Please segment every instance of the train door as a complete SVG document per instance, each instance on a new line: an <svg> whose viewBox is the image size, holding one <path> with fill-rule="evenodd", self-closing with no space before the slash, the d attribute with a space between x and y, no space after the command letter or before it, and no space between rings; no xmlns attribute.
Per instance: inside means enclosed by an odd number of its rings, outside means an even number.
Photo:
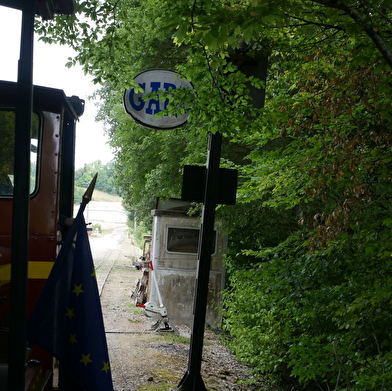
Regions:
<svg viewBox="0 0 392 391"><path fill-rule="evenodd" d="M34 87L33 110L30 149L31 168L30 177L30 212L29 233L28 282L27 316L31 312L55 261L59 235L61 231L60 215L73 216L73 196L75 133L75 122L83 112L85 102L75 97L67 98L62 90L39 87ZM12 226L13 202L14 146L19 141L14 138L15 125L16 83L8 82L0 82L0 366L6 366L10 350L8 344L10 297ZM31 354L31 359L39 360L42 364L39 370L43 374L52 372L53 357L35 347ZM51 389L50 381L46 389Z"/></svg>

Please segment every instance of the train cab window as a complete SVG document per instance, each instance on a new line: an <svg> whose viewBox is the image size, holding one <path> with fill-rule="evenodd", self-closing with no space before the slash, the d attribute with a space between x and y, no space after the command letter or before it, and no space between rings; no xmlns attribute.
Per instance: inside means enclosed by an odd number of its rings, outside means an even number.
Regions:
<svg viewBox="0 0 392 391"><path fill-rule="evenodd" d="M184 253L198 253L199 229L183 228L179 228L169 227L167 233L167 252ZM216 231L214 231L213 235L213 248L211 254L215 254Z"/></svg>
<svg viewBox="0 0 392 391"><path fill-rule="evenodd" d="M15 110L0 109L0 197L12 197L13 193L14 173L14 156L15 134ZM32 121L30 157L31 161L30 184L30 194L34 193L37 186L37 171L38 161L39 139L39 116L33 112Z"/></svg>

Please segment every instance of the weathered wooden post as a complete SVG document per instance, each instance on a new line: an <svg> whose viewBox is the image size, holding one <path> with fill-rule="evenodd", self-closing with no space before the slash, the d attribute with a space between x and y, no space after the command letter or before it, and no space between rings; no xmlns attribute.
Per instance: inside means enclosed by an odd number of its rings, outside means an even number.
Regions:
<svg viewBox="0 0 392 391"><path fill-rule="evenodd" d="M199 240L199 259L195 292L192 333L187 371L178 386L178 391L207 391L201 375L201 368L207 299L213 235L215 216L215 208L218 203L235 204L235 194L237 184L237 174L228 176L228 181L219 181L219 174L223 170L219 168L222 140L222 136L219 132L215 134L209 134L209 140L204 189L202 223ZM265 81L267 69L267 58L263 55L257 58L250 57L243 52L236 53L231 53L231 61L247 76L255 76ZM265 90L261 89L250 88L250 99L254 107L261 108L264 104ZM224 202L220 198L222 191L219 186L229 186L224 189L234 193L234 199ZM201 201L198 199L187 199L191 201Z"/></svg>
<svg viewBox="0 0 392 391"><path fill-rule="evenodd" d="M221 152L222 136L219 132L215 134L209 133L208 154L206 167L204 201L201 228L200 230L198 254L199 258L196 281L194 301L193 318L193 323L188 364L188 369L179 385L179 390L196 390L201 391L206 390L201 374L201 368L207 301L208 288L211 260L211 256L213 245L213 236L215 217L215 210L218 200L219 169Z"/></svg>

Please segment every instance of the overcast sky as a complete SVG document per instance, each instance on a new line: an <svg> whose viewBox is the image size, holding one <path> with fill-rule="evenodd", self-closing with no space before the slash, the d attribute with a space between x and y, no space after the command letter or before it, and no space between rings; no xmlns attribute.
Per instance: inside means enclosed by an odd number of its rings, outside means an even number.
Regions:
<svg viewBox="0 0 392 391"><path fill-rule="evenodd" d="M67 96L76 95L86 100L85 112L77 125L76 154L76 168L80 168L86 163L91 163L97 160L101 160L105 164L112 160L113 156L110 148L107 144L108 139L103 130L103 124L94 120L97 109L93 101L88 100L88 96L93 94L97 87L93 84L89 75L85 76L83 72L79 66L70 68L65 67L68 57L73 57L73 51L69 48L64 46L44 44L36 37L34 47L34 57L33 80L34 84L63 90ZM0 51L1 55L0 66L0 80L17 81L17 64L19 56L21 12L0 6Z"/></svg>

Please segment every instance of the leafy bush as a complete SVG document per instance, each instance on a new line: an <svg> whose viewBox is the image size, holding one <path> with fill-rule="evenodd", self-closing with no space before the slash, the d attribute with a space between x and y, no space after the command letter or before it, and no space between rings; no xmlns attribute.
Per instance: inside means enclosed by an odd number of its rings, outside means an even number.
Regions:
<svg viewBox="0 0 392 391"><path fill-rule="evenodd" d="M268 374L272 379L288 388L294 379L298 389L342 390L363 391L392 389L392 331L390 327L392 320L390 308L392 296L392 262L391 219L386 219L380 226L357 230L351 235L340 235L324 249L311 252L300 236L293 236L276 248L260 251L259 255L264 261L249 270L234 270L231 276L231 289L226 292L227 317L225 327L233 337L231 347L240 358L252 366L258 374Z"/></svg>
<svg viewBox="0 0 392 391"><path fill-rule="evenodd" d="M97 223L95 223L94 225L93 223L93 228L94 232L102 233L102 228L101 224Z"/></svg>

